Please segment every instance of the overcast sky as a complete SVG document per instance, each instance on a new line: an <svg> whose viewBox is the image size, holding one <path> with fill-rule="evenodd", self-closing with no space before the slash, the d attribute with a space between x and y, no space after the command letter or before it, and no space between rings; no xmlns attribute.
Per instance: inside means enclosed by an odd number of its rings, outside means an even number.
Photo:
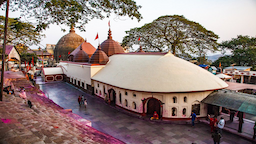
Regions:
<svg viewBox="0 0 256 144"><path fill-rule="evenodd" d="M118 17L113 15L109 18L102 20L93 20L89 22L86 26L86 32L79 32L78 28L75 32L82 37L87 39L93 46L97 48L98 42L95 38L97 33L99 33L100 43L107 39L108 29L108 22L110 19L112 34L112 36L115 41L122 42L122 39L125 35L125 31L132 29L130 28L140 27L147 23L149 23L161 16L166 15L182 15L189 20L197 22L203 26L208 30L212 31L220 37L218 43L226 40L231 40L231 38L235 38L239 35L246 35L256 37L256 0L156 0L135 0L137 4L142 6L140 12L144 18L139 22L136 19L132 20L126 17ZM44 47L48 44L56 44L61 37L69 32L69 27L61 26L62 28L66 28L68 31L62 32L59 26L54 25L50 25L50 28L43 32L46 36L42 41L40 47ZM10 17L17 17L20 16L16 13L10 12ZM5 15L5 13L1 11L0 15ZM38 48L38 46L33 46L30 48Z"/></svg>

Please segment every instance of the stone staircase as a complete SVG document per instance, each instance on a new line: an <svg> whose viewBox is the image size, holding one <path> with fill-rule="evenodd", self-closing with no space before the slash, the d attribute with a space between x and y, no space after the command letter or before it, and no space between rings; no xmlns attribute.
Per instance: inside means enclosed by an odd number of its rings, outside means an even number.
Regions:
<svg viewBox="0 0 256 144"><path fill-rule="evenodd" d="M123 143L123 142L101 132L100 132L89 126L90 122L71 112L65 110L53 102L42 95L41 91L35 88L28 83L22 81L22 84L16 84L15 82L13 83L16 88L21 86L26 87L27 97L32 103L34 107L29 108L25 101L19 97L12 95L5 94L2 101L0 101L0 143L13 144L36 144L51 143L51 144L58 143L56 144L63 143L71 144L84 143L102 143L106 144L109 143L113 144L118 143Z"/></svg>

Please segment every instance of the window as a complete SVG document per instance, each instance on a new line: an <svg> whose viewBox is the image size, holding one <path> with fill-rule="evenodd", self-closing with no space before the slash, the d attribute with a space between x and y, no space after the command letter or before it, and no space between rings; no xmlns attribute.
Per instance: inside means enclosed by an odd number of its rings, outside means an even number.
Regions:
<svg viewBox="0 0 256 144"><path fill-rule="evenodd" d="M137 103L133 102L133 108L136 109L136 104Z"/></svg>
<svg viewBox="0 0 256 144"><path fill-rule="evenodd" d="M173 103L177 103L177 97L174 96L173 99Z"/></svg>
<svg viewBox="0 0 256 144"><path fill-rule="evenodd" d="M184 99L184 103L187 103L187 97L185 95Z"/></svg>
<svg viewBox="0 0 256 144"><path fill-rule="evenodd" d="M172 116L176 116L177 114L177 110L174 106L172 109Z"/></svg>
<svg viewBox="0 0 256 144"><path fill-rule="evenodd" d="M133 93L133 96L136 97L136 95L137 94Z"/></svg>
<svg viewBox="0 0 256 144"><path fill-rule="evenodd" d="M186 116L186 108L183 108L182 113L182 115Z"/></svg>
<svg viewBox="0 0 256 144"><path fill-rule="evenodd" d="M84 89L84 82L82 82L82 86Z"/></svg>
<svg viewBox="0 0 256 144"><path fill-rule="evenodd" d="M101 90L99 91L100 93L100 95L102 95Z"/></svg>
<svg viewBox="0 0 256 144"><path fill-rule="evenodd" d="M97 85L99 88L99 83Z"/></svg>
<svg viewBox="0 0 256 144"><path fill-rule="evenodd" d="M70 82L73 83L73 78L72 79L71 77Z"/></svg>
<svg viewBox="0 0 256 144"><path fill-rule="evenodd" d="M127 91L125 91L125 95L128 95Z"/></svg>
<svg viewBox="0 0 256 144"><path fill-rule="evenodd" d="M76 85L76 80L74 80L74 84Z"/></svg>
<svg viewBox="0 0 256 144"><path fill-rule="evenodd" d="M122 96L120 92L119 93L119 102L122 103Z"/></svg>
<svg viewBox="0 0 256 144"><path fill-rule="evenodd" d="M98 90L96 88L96 93L98 93Z"/></svg>
<svg viewBox="0 0 256 144"><path fill-rule="evenodd" d="M104 94L106 93L104 84L103 86Z"/></svg>
<svg viewBox="0 0 256 144"><path fill-rule="evenodd" d="M128 102L126 98L125 101L125 106L128 107Z"/></svg>

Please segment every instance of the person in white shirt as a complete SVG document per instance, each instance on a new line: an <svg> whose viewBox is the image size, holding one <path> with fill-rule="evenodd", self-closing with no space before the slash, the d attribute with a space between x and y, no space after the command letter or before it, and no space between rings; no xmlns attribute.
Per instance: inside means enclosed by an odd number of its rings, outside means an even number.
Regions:
<svg viewBox="0 0 256 144"><path fill-rule="evenodd" d="M225 122L224 118L222 116L217 125L217 126L220 133L222 136L222 129L224 128Z"/></svg>

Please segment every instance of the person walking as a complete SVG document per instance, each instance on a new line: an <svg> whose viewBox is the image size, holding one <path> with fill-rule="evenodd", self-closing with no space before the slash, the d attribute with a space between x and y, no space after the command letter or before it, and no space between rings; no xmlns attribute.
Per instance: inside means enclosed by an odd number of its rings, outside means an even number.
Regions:
<svg viewBox="0 0 256 144"><path fill-rule="evenodd" d="M196 118L196 114L192 111L191 115L189 116L191 116L192 126L194 126L194 122Z"/></svg>
<svg viewBox="0 0 256 144"><path fill-rule="evenodd" d="M84 99L84 103L85 109L87 106L87 101L88 100Z"/></svg>
<svg viewBox="0 0 256 144"><path fill-rule="evenodd" d="M219 121L217 126L220 133L222 136L222 129L224 128L225 122L224 118L222 116L221 119Z"/></svg>
<svg viewBox="0 0 256 144"><path fill-rule="evenodd" d="M80 105L81 107L81 102L82 100L80 95L78 98L79 107Z"/></svg>
<svg viewBox="0 0 256 144"><path fill-rule="evenodd" d="M217 116L215 116L211 118L210 119L210 115L208 115L208 117L210 120L211 133L213 133L216 128L217 122Z"/></svg>
<svg viewBox="0 0 256 144"><path fill-rule="evenodd" d="M256 120L253 128L254 130L253 139L255 139L256 135Z"/></svg>
<svg viewBox="0 0 256 144"><path fill-rule="evenodd" d="M215 144L220 144L220 141L221 135L218 130L215 129L213 134L212 132L212 136L214 143Z"/></svg>

